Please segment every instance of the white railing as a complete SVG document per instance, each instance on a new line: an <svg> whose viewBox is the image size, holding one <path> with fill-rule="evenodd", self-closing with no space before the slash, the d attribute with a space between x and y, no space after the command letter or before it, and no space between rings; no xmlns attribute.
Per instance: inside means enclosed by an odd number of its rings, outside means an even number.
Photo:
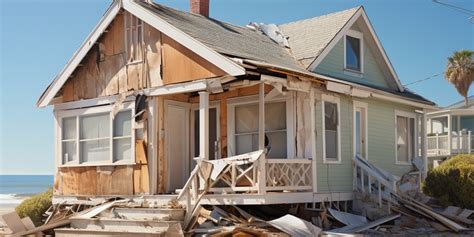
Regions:
<svg viewBox="0 0 474 237"><path fill-rule="evenodd" d="M303 159L266 159L266 185L265 189L268 191L285 191L308 190L312 190L312 164L311 160Z"/></svg>
<svg viewBox="0 0 474 237"><path fill-rule="evenodd" d="M372 193L373 194L377 194L375 196L380 207L382 206L382 199L387 200L390 205L391 198L390 194L396 189L396 183L397 179L392 175L380 169L357 155L354 158L354 179L354 190L361 192L361 193L369 196L369 198L373 197Z"/></svg>
<svg viewBox="0 0 474 237"><path fill-rule="evenodd" d="M439 156L455 154L464 153L469 153L469 154L474 152L474 137L471 133L471 130L466 133L459 132L456 134L452 133L450 138L449 135L441 135L437 134L433 135L427 137L427 150L428 156ZM449 142L451 139L451 150L449 147Z"/></svg>

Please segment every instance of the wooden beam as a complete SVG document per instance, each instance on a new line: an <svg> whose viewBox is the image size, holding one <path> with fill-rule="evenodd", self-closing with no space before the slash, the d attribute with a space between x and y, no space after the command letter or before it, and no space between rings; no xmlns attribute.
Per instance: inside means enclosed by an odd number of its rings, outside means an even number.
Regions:
<svg viewBox="0 0 474 237"><path fill-rule="evenodd" d="M265 103L264 99L265 95L265 85L262 81L259 85L259 117L258 115L259 121L259 129L258 133L259 141L259 150L264 150L265 148ZM266 192L266 174L265 170L266 162L266 155L265 153L259 158L258 175L259 173L258 181L259 189L259 194L265 194Z"/></svg>
<svg viewBox="0 0 474 237"><path fill-rule="evenodd" d="M199 138L199 142L200 146L199 150L200 158L207 160L209 159L209 92L205 91L200 91L199 94L199 100L200 98L199 105L199 132L200 130Z"/></svg>

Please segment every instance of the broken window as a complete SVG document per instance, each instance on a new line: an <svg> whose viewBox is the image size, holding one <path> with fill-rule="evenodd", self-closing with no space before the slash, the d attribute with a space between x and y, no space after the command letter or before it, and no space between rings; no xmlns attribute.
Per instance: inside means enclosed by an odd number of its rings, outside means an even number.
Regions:
<svg viewBox="0 0 474 237"><path fill-rule="evenodd" d="M110 106L97 107L98 111L93 113L87 112L87 109L74 110L65 112L57 112L61 119L61 123L60 127L61 131L60 135L61 145L61 161L62 165L92 164L111 164L123 162L128 163L133 162L134 157L132 151L133 138L132 121L133 112L131 103L127 109L120 111L113 117L110 111Z"/></svg>
<svg viewBox="0 0 474 237"><path fill-rule="evenodd" d="M268 151L267 157L272 158L287 158L287 131L286 108L286 102L273 102L265 104L265 144ZM257 150L259 145L258 138L258 104L247 104L235 106L235 144L236 154L241 154Z"/></svg>
<svg viewBox="0 0 474 237"><path fill-rule="evenodd" d="M408 163L409 164L415 155L415 148L416 144L415 133L415 118L400 115L396 115L396 122L397 126L396 131L396 135L397 157L397 163L401 163L404 164Z"/></svg>
<svg viewBox="0 0 474 237"><path fill-rule="evenodd" d="M132 14L126 12L125 17L125 41L127 56L127 61L130 63L141 62L143 58L143 21L138 18Z"/></svg>

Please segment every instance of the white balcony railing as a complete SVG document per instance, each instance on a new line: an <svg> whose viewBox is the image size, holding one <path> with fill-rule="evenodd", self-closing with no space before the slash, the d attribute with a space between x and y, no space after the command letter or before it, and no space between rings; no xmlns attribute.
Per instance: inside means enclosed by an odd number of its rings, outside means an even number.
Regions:
<svg viewBox="0 0 474 237"><path fill-rule="evenodd" d="M466 133L460 132L450 134L452 136L446 135L441 135L437 134L433 135L429 135L427 138L427 150L428 156L443 156L447 155L464 153L469 154L474 152L474 135L471 134L471 130ZM451 147L449 147L449 141L451 141Z"/></svg>

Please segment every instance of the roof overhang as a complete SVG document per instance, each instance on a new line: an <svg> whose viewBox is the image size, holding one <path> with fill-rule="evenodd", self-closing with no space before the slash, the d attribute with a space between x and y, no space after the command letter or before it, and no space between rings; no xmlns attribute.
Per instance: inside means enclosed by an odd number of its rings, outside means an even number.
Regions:
<svg viewBox="0 0 474 237"><path fill-rule="evenodd" d="M377 47L381 54L389 70L395 81L400 92L404 92L404 88L399 79L380 41L375 32L371 23L367 16L363 7L360 7L354 14L346 23L342 29L338 32L330 42L323 50L319 55L310 65L307 70L314 71L316 68L323 60L344 35L346 35L349 30L354 23L361 17L363 19L369 30L371 35L376 43Z"/></svg>
<svg viewBox="0 0 474 237"><path fill-rule="evenodd" d="M165 34L182 45L216 66L231 76L245 75L245 69L241 66L227 57L206 46L197 40L188 35L146 9L142 7L133 0L115 0L111 5L95 27L59 74L55 78L53 81L42 94L37 102L37 107L44 107L50 104L53 99L62 87L102 34L110 24L122 8L131 13L156 29Z"/></svg>
<svg viewBox="0 0 474 237"><path fill-rule="evenodd" d="M450 115L473 115L474 117L474 110L472 109L448 109L446 110L441 110L428 113L427 115L429 118L445 116Z"/></svg>

